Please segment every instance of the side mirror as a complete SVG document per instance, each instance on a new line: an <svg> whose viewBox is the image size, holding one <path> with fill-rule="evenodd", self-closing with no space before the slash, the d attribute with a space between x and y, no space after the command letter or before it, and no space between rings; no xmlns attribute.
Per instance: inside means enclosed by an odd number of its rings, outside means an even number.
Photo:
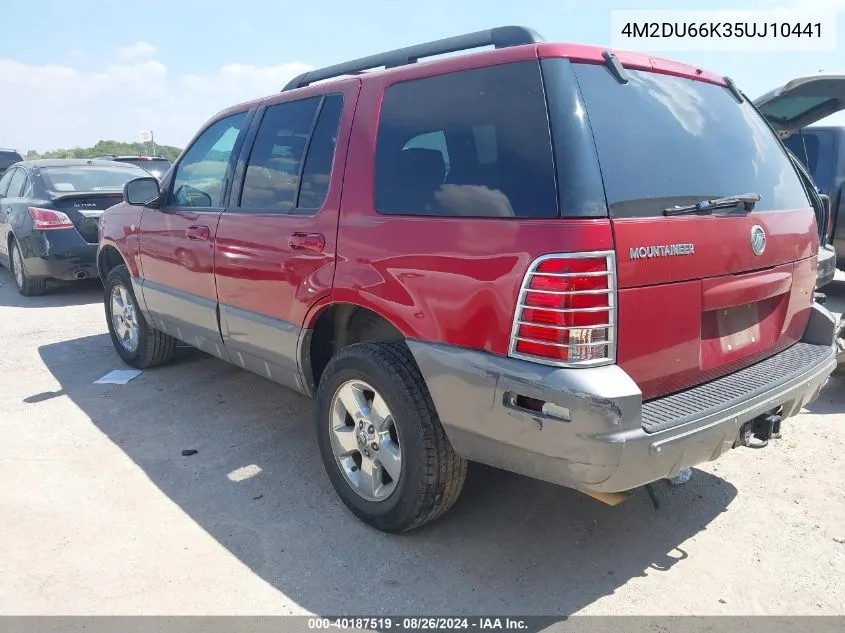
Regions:
<svg viewBox="0 0 845 633"><path fill-rule="evenodd" d="M124 187L123 196L126 203L133 205L140 205L145 206L159 198L161 194L160 185L158 179L151 177L141 177L129 181Z"/></svg>

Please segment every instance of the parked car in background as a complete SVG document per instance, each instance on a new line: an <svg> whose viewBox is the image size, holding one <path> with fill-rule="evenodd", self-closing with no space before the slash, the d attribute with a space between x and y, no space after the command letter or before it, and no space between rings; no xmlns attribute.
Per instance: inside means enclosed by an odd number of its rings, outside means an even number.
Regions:
<svg viewBox="0 0 845 633"><path fill-rule="evenodd" d="M822 246L834 249L840 266L845 264L845 153L845 128L837 126L815 126L820 120L845 109L845 75L818 74L792 80L783 86L769 92L755 100L755 104L781 136L785 144L807 168L820 192L829 198L829 216L828 225L822 228Z"/></svg>
<svg viewBox="0 0 845 633"><path fill-rule="evenodd" d="M158 156L127 156L108 155L99 158L103 159L135 165L144 169L160 180L172 164L168 159Z"/></svg>
<svg viewBox="0 0 845 633"><path fill-rule="evenodd" d="M468 459L574 488L607 500L738 447L764 445L785 420L815 398L835 365L832 315L814 301L818 246L812 202L781 142L732 82L705 70L662 59L587 46L547 43L529 28L503 27L397 50L305 73L274 95L226 109L205 124L162 181L149 177L127 183L124 202L104 212L98 264L104 282L107 323L116 352L130 366L145 368L169 361L178 339L316 399L316 438L329 480L354 515L383 531L406 531L443 515L461 494ZM489 45L493 50L423 61L427 58Z"/></svg>
<svg viewBox="0 0 845 633"><path fill-rule="evenodd" d="M15 150L9 149L0 149L0 176L2 176L9 167L14 164L23 160L23 158L20 153Z"/></svg>
<svg viewBox="0 0 845 633"><path fill-rule="evenodd" d="M104 209L121 201L123 187L128 181L149 174L138 167L117 162L74 159L45 159L20 162L8 169L0 180L0 263L11 270L18 290L22 295L31 296L43 293L48 279L68 280L83 279L97 274L96 263L99 217Z"/></svg>

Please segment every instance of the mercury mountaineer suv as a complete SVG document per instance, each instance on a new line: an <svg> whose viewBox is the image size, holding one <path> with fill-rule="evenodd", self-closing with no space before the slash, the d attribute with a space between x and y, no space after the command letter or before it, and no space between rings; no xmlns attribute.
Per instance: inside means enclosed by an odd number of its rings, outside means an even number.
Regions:
<svg viewBox="0 0 845 633"><path fill-rule="evenodd" d="M123 202L103 213L98 258L108 325L117 354L131 366L145 368L169 361L179 340L316 399L316 438L329 479L350 511L379 530L404 531L435 519L456 503L470 459L609 499L744 445L761 445L817 394L835 365L832 315L813 301L819 235L808 195L776 134L732 81L705 70L662 59L582 45L548 43L529 28L501 27L405 48L305 73L290 81L280 93L223 110L202 128L163 179L141 178L126 184ZM489 49L423 61L427 57L485 47Z"/></svg>

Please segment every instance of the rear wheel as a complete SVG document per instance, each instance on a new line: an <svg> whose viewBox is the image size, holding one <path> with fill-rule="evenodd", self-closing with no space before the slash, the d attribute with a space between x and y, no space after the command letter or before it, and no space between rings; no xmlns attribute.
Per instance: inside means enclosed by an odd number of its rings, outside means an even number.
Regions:
<svg viewBox="0 0 845 633"><path fill-rule="evenodd" d="M122 360L132 367L142 369L166 363L171 360L176 347L176 339L150 326L145 319L138 306L127 267L122 264L112 269L107 276L105 286L105 308L107 323L114 347Z"/></svg>
<svg viewBox="0 0 845 633"><path fill-rule="evenodd" d="M18 292L24 296L37 296L43 294L46 289L46 279L42 278L32 278L27 274L19 246L16 240L13 239L11 243L10 258L10 266Z"/></svg>
<svg viewBox="0 0 845 633"><path fill-rule="evenodd" d="M440 423L424 381L404 342L364 342L344 348L329 363L321 378L317 396L317 429L320 452L330 480L344 504L360 519L378 529L389 532L399 532L413 529L439 517L455 503L462 489L466 474L467 462L455 454Z"/></svg>

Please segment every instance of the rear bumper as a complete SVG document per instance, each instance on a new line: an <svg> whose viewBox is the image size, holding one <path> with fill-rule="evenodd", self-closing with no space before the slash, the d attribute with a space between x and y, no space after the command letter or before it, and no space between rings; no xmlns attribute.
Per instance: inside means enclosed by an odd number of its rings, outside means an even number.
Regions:
<svg viewBox="0 0 845 633"><path fill-rule="evenodd" d="M815 398L837 363L833 343L833 317L822 307L816 305L804 341L763 362L790 367L772 379L772 372L760 371L757 365L673 396L643 403L641 392L631 378L617 365L584 369L558 369L524 361L439 344L407 341L425 378L446 433L457 452L466 458L547 481L593 492L619 492L677 474L681 469L715 459L738 442L740 429L747 421L779 408L783 419L793 415ZM535 412L518 406L517 395L556 404L550 413ZM677 411L676 424L644 427L663 403L665 411ZM711 396L723 391L725 395L720 401Z"/></svg>
<svg viewBox="0 0 845 633"><path fill-rule="evenodd" d="M837 258L835 248L831 245L827 245L819 249L817 258L818 262L816 288L821 288L834 280L837 268Z"/></svg>
<svg viewBox="0 0 845 633"><path fill-rule="evenodd" d="M29 235L18 238L26 271L30 276L66 280L70 280L97 275L96 261L97 245L86 242L75 228L47 231L36 231Z"/></svg>

